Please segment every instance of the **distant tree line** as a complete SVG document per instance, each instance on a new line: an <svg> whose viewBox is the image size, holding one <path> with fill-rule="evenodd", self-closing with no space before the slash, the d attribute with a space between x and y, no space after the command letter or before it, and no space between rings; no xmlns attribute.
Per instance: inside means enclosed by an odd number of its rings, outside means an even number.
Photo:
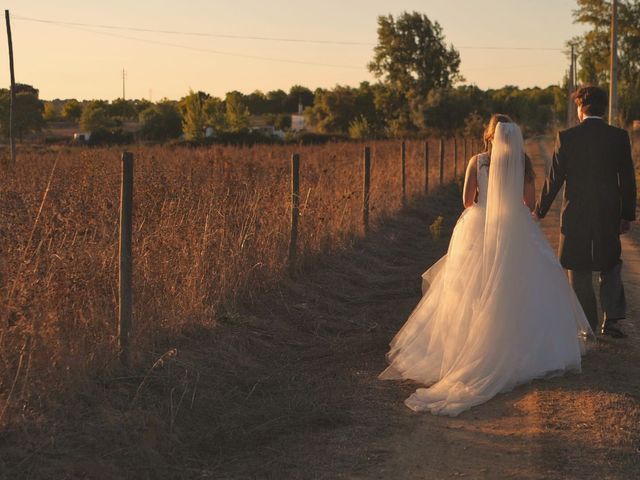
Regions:
<svg viewBox="0 0 640 480"><path fill-rule="evenodd" d="M500 89L484 90L469 85L432 89L421 102L413 100L404 111L395 111L386 103L396 96L382 83L363 82L356 87L338 85L331 89L319 88L313 91L303 87L293 87L287 96L291 99L302 97L306 129L321 134L355 139L404 137L430 135L459 135L480 136L486 120L492 112L502 112L510 115L522 124L527 132L534 133L544 132L557 121L566 117L566 90L558 86L525 89L509 86ZM137 138L159 142L183 137L189 140L203 140L207 126L212 129L215 137L236 134L240 138L249 131L251 116L260 115L265 123L287 132L291 126L291 114L297 112L297 101L268 106L263 100L273 97L272 93L254 92L248 95L230 91L223 99L200 91L191 93L177 101L166 99L153 103L145 100L95 100L80 102L73 99L60 102L46 102L32 112L35 118L40 111L40 120L31 123L32 132L41 129L46 122L62 121L77 122L80 130L92 132L97 141L122 139L126 135L122 128L125 122L137 123ZM299 93L304 89L304 96Z"/></svg>
<svg viewBox="0 0 640 480"><path fill-rule="evenodd" d="M454 47L446 44L442 27L422 13L405 12L395 18L391 15L378 17L378 43L368 67L378 81L362 82L356 87L340 85L312 90L298 84L288 90L258 91L249 94L233 91L220 98L201 91L191 91L179 100L163 99L154 103L147 100L82 101L72 100L39 101L37 88L22 84L18 90L17 132L21 135L42 129L45 123L60 120L77 122L80 129L92 132L92 138L116 141L132 137L131 126L124 128L126 122L134 125L139 139L153 141L165 141L182 137L188 140L201 141L208 131L216 138L245 138L255 117L283 132L291 128L291 114L297 112L299 103L303 106L306 129L317 134L354 138L391 138L433 135L456 135L479 136L489 115L496 112L508 114L521 124L527 133L542 133L564 121L568 103L566 86L523 89L513 86L484 90L465 83L459 72L460 56ZM621 40L622 74L622 118L627 122L640 116L640 64L634 55L640 47L637 26L640 22L640 0L622 2ZM604 6L597 0L579 0L579 8L576 12L577 21L592 24L593 30L581 38L581 79L600 84L606 83L605 26L600 19ZM0 89L0 133L7 136L9 91Z"/></svg>

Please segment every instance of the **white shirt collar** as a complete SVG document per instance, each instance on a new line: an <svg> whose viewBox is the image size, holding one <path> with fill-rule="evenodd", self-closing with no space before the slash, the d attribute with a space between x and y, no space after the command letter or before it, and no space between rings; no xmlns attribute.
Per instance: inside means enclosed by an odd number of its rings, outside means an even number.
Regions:
<svg viewBox="0 0 640 480"><path fill-rule="evenodd" d="M585 116L584 118L583 116L583 121L589 119L597 119L601 120L604 118L600 116Z"/></svg>

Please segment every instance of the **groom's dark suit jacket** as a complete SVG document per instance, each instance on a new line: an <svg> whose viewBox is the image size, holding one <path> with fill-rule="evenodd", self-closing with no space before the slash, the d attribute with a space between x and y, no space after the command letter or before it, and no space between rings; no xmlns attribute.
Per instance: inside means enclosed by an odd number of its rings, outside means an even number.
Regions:
<svg viewBox="0 0 640 480"><path fill-rule="evenodd" d="M600 271L611 269L619 260L621 251L619 235L620 219L635 220L636 200L636 184L629 137L625 130L610 126L599 118L588 118L578 125L560 132L557 137L551 168L540 195L537 211L539 218L545 216L562 185L566 183L562 207L559 257L564 269Z"/></svg>

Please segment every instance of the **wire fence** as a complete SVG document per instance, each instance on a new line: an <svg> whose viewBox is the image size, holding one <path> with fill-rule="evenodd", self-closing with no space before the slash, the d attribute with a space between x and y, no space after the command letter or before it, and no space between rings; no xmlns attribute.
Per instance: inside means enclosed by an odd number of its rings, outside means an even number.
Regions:
<svg viewBox="0 0 640 480"><path fill-rule="evenodd" d="M118 355L123 364L138 363L155 344L180 332L226 320L239 304L251 301L286 276L300 272L327 254L348 247L354 239L376 228L380 221L462 175L467 158L481 148L475 139L436 139L300 146L216 147L190 149L182 147L136 146L124 155L115 148L78 149L65 147L21 152L18 164L7 170L0 186L0 250L4 253L0 264L2 319L0 328L0 392L5 401L36 394L49 391L54 383L63 389L101 371L111 369Z"/></svg>

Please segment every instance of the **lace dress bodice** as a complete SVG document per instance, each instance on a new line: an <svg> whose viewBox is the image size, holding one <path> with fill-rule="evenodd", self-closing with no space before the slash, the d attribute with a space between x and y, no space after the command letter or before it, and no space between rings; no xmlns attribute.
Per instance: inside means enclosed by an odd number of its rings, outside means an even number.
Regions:
<svg viewBox="0 0 640 480"><path fill-rule="evenodd" d="M478 195L478 199L477 204L481 206L486 207L487 199L488 179L489 163L489 157L487 153L482 153L477 156L476 170L477 174Z"/></svg>

